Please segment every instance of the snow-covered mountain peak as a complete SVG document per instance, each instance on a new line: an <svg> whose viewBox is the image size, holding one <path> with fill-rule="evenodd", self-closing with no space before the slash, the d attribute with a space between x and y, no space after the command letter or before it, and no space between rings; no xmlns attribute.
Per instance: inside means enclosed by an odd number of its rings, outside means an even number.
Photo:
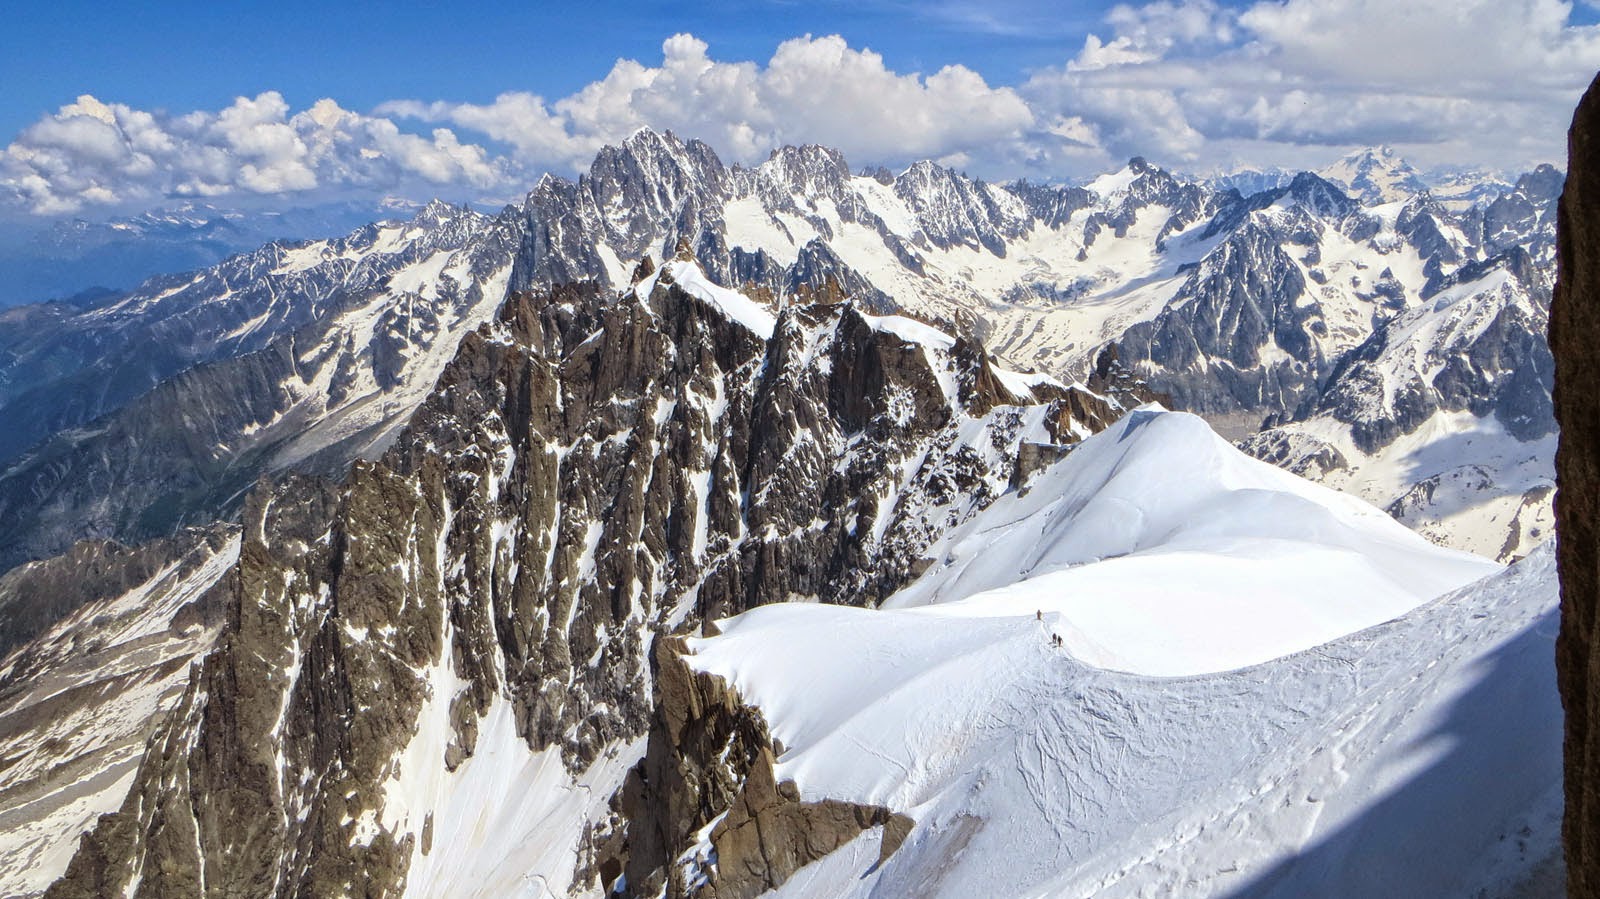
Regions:
<svg viewBox="0 0 1600 899"><path fill-rule="evenodd" d="M842 185L851 178L849 167L842 153L837 150L817 145L786 146L773 150L768 159L757 168L758 172L777 184L786 187L794 194L809 198L836 197Z"/></svg>
<svg viewBox="0 0 1600 899"><path fill-rule="evenodd" d="M971 199L976 193L974 184L962 175L928 160L923 160L914 163L896 178L894 184L895 193L914 209L933 209L950 207Z"/></svg>
<svg viewBox="0 0 1600 899"><path fill-rule="evenodd" d="M1099 895L1277 895L1259 884L1289 881L1288 895L1473 895L1494 872L1478 859L1535 813L1545 816L1561 717L1548 687L1554 586L1548 552L1504 572L1482 560L1433 548L1370 509L1238 457L1198 419L1149 407L1137 410L1031 481L1027 494L1007 494L928 552L934 567L876 610L789 604L761 607L719 623L715 637L688 641L688 665L728 682L768 723L777 755L775 775L807 801L857 802L902 811L914 821L911 836L880 855L875 832L798 876L778 895ZM1473 813L1445 832L1417 834L1414 818L1471 801ZM1473 777L1487 756L1517 772L1486 791ZM989 570L994 587L929 596L931 589ZM1437 846L1450 862L1418 864L1392 844ZM1339 860L1364 850L1383 870L1328 862L1326 842ZM1475 747L1465 758L1440 748L1442 732Z"/></svg>
<svg viewBox="0 0 1600 899"><path fill-rule="evenodd" d="M1565 183L1565 173L1548 163L1539 164L1534 170L1519 176L1513 188L1528 195L1547 199L1559 196Z"/></svg>
<svg viewBox="0 0 1600 899"><path fill-rule="evenodd" d="M688 153L691 145L701 143L696 141L685 142L670 130L659 131L647 126L637 129L619 145L618 149L637 156L681 156Z"/></svg>
<svg viewBox="0 0 1600 899"><path fill-rule="evenodd" d="M426 204L412 216L411 220L413 224L425 227L437 227L446 222L454 220L463 216L480 216L468 207L455 205L436 198Z"/></svg>
<svg viewBox="0 0 1600 899"><path fill-rule="evenodd" d="M1355 151L1319 172L1323 177L1343 185L1368 206L1397 201L1428 188L1419 173L1389 147L1385 145Z"/></svg>
<svg viewBox="0 0 1600 899"><path fill-rule="evenodd" d="M1246 197L1266 191L1274 190L1286 186L1299 173L1277 167L1254 168L1245 166L1230 170L1219 170L1205 178L1205 183L1217 191L1235 190L1242 196Z"/></svg>
<svg viewBox="0 0 1600 899"><path fill-rule="evenodd" d="M707 843L720 853L719 895L746 895L726 833L762 784L742 763L766 756L803 799L847 801L876 830L792 880L794 891L839 895L1071 895L1220 894L1320 840L1306 836L1383 782L1384 748L1416 745L1404 728L1447 702L1432 693L1537 610L1534 598L1490 619L1414 606L1494 566L1427 545L1375 510L1243 457L1198 418L1150 406L1116 419L1155 392L1244 433L1290 416L1345 465L1391 446L1416 500L1462 508L1482 500L1443 481L1412 485L1429 457L1477 458L1492 425L1502 461L1539 456L1548 400L1537 256L1521 244L1546 227L1542 173L1492 215L1450 217L1420 191L1366 209L1312 173L1245 198L1135 160L1091 189L987 184L926 161L895 178L850 175L837 151L788 147L755 168L724 167L705 145L644 131L602 153L581 180L543 179L524 204L491 219L441 203L343 238L272 246L209 271L156 283L74 326L179 320L185 331L142 327L123 346L226 335L158 404L116 407L112 426L32 481L0 479L0 501L32 509L60 483L149 483L103 465L114 449L172 432L213 454L112 510L158 508L199 463L234 465L214 489L223 498L284 466L328 472L363 454L348 481L261 488L247 514L239 569L206 619L236 628L134 776L73 813L88 821L134 795L82 859L79 876L228 878L250 822L270 821L258 882L287 882L309 866L371 873L367 892L502 896L537 877L550 893L658 893L647 873L684 874ZM767 604L693 647L695 665L728 678L702 710L731 716L753 754L679 742L670 684L674 632ZM170 840L168 809L182 826L240 771L264 771L263 787ZM626 775L642 752L706 766L700 779ZM639 790L707 787L684 818ZM997 358L1086 381L1083 387L1004 370ZM60 492L66 510L106 501L87 489ZM132 365L93 370L93 388L125 378ZM1214 821L1251 820L1257 843ZM1507 466L1491 460L1477 476L1503 482ZM1370 765L1347 789L1345 758Z"/></svg>
<svg viewBox="0 0 1600 899"><path fill-rule="evenodd" d="M1143 197L1170 189L1177 182L1170 173L1150 163L1143 157L1135 156L1130 159L1127 164L1118 170L1100 175L1084 186L1099 198L1102 205L1106 207L1114 206L1130 195Z"/></svg>
<svg viewBox="0 0 1600 899"><path fill-rule="evenodd" d="M619 146L607 146L600 150L590 168L587 178L598 199L613 203L624 185L643 187L652 192L659 203L677 203L682 197L721 189L727 171L712 149L700 140L683 141L670 131L659 132L642 127Z"/></svg>
<svg viewBox="0 0 1600 899"><path fill-rule="evenodd" d="M1341 219L1358 209L1358 205L1337 185L1323 177L1311 172L1301 172L1295 176L1283 191L1296 202L1318 217L1335 220Z"/></svg>
<svg viewBox="0 0 1600 899"><path fill-rule="evenodd" d="M1464 213L1473 208L1493 202L1498 196L1513 189L1513 185L1506 175L1498 171L1479 169L1445 168L1426 173L1423 178L1428 185L1431 194L1448 209L1457 214Z"/></svg>
<svg viewBox="0 0 1600 899"><path fill-rule="evenodd" d="M1392 166L1405 164L1403 160L1389 144L1380 144L1373 147L1368 147L1354 153L1345 158L1356 158Z"/></svg>

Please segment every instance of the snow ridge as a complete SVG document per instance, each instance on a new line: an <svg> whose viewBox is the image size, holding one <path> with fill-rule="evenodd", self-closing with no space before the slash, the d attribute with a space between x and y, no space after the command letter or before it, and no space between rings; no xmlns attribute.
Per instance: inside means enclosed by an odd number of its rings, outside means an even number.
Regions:
<svg viewBox="0 0 1600 899"><path fill-rule="evenodd" d="M1171 531L1157 520L1100 540L1075 536L1050 507L1074 508L1069 480L1032 483L1033 514L1004 499L961 531L1013 567L1033 550L1027 534L1048 534L1045 564L1118 548L1131 553L1063 570L1116 569L1093 598L1102 607L1137 606L1140 576L1161 576L1163 612L1175 613L1208 583L1227 583L1227 571L1204 560L1230 558L1272 578L1280 604L1371 564L1387 578L1417 566L1433 572L1410 582L1411 601L1386 609L1360 609L1369 580L1318 601L1346 617L1333 640L1297 615L1285 619L1305 642L1260 641L1261 607L1215 609L1232 631L1206 637L1244 651L1168 678L1118 671L1162 619L1144 618L1142 632L1118 643L1096 624L1074 633L1095 609L1073 593L1041 587L1039 574L998 590L969 573L983 557L964 551L876 611L814 606L766 606L720 624L722 635L692 642L694 667L726 677L762 712L783 748L778 776L795 780L805 798L884 804L918 822L900 851L879 865L874 832L795 875L777 896L861 896L908 893L931 896L1463 895L1519 877L1558 849L1560 710L1550 685L1556 604L1553 561L1547 546L1509 571L1425 545L1377 513L1256 464L1218 470L1213 482L1251 496L1265 479L1305 505L1321 504L1329 519L1289 518L1347 566L1339 573L1302 566L1302 557L1259 533L1271 519L1250 503L1220 508L1200 527ZM1129 478L1152 475L1121 442L1186 449L1197 428L1182 416L1146 410L1088 442L1057 469L1127 466ZM1100 482L1128 520L1163 511L1130 497L1110 471ZM962 572L973 594L927 606L934 585L961 584ZM1185 562L1173 571L1129 566L1139 559ZM1537 835L1518 850L1504 841L1528 824ZM1078 505L1084 526L1104 527L1091 502ZM1353 551L1352 539L1387 548L1373 558ZM1069 637L1063 650L1051 646L1051 633Z"/></svg>

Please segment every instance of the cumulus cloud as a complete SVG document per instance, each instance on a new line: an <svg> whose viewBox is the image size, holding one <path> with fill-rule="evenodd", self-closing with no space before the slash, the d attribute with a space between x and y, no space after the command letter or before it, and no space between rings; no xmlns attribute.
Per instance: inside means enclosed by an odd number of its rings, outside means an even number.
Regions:
<svg viewBox="0 0 1600 899"><path fill-rule="evenodd" d="M1079 53L1062 65L1036 73L1020 90L1038 116L1071 113L1099 136L1106 159L1142 153L1203 170L1249 160L1262 164L1317 165L1350 146L1391 142L1425 165L1466 164L1515 168L1564 158L1564 129L1579 95L1600 66L1600 28L1570 25L1571 5L1557 0L1416 0L1400 5L1384 0L1265 0L1236 11L1207 0L1161 0L1112 10L1101 33L1089 35Z"/></svg>
<svg viewBox="0 0 1600 899"><path fill-rule="evenodd" d="M1336 4L1316 0L1288 0L1282 3L1260 2L1240 15L1240 23L1270 48L1268 63L1286 75L1325 81L1495 97L1551 86L1571 86L1573 75L1593 74L1600 61L1600 29L1567 27L1572 5L1560 0L1417 0L1400 5L1384 0L1342 0Z"/></svg>
<svg viewBox="0 0 1600 899"><path fill-rule="evenodd" d="M877 52L853 49L839 36L795 38L782 43L767 64L713 61L703 40L681 33L664 41L662 65L652 67L621 59L604 78L552 103L530 93L507 93L488 104L397 101L378 107L381 114L454 125L511 145L524 163L570 169L584 165L601 146L623 140L641 127L668 129L706 140L733 161L758 162L774 147L789 143L821 143L841 149L849 158L885 162L958 157L997 148L1014 153L1037 128L1033 113L1014 89L990 86L975 70L953 65L926 76L893 72Z"/></svg>
<svg viewBox="0 0 1600 899"><path fill-rule="evenodd" d="M1600 64L1600 27L1572 25L1570 3L1554 0L1262 0L1241 8L1206 0L1154 0L1117 6L1059 59L1015 86L993 85L971 68L955 65L927 74L894 71L875 51L851 47L841 36L799 37L782 42L766 62L717 60L699 37L681 33L665 39L658 65L621 58L602 78L557 99L515 90L484 104L405 98L359 113L327 98L297 112L275 91L238 99L225 109L176 115L146 111L85 96L32 124L0 152L0 199L40 214L58 214L186 197L322 197L331 193L446 192L507 196L534 183L543 171L580 171L600 148L647 126L707 140L726 160L753 164L782 144L820 143L840 148L855 165L898 165L928 157L991 178L1067 178L1098 173L1135 154L1198 171L1239 163L1319 166L1352 146L1390 142L1422 165L1457 163L1515 168L1561 159L1570 109ZM944 18L967 20L982 6L960 0L934 4Z"/></svg>
<svg viewBox="0 0 1600 899"><path fill-rule="evenodd" d="M437 128L427 137L402 131L392 120L348 111L327 98L295 114L281 95L270 91L253 98L241 97L220 111L165 116L83 96L24 130L0 155L0 187L31 212L48 215L83 212L86 208L131 206L165 199L299 195L348 190L383 192L413 182L489 189L504 184L512 174L508 160L492 158L482 147L462 142L451 129Z"/></svg>

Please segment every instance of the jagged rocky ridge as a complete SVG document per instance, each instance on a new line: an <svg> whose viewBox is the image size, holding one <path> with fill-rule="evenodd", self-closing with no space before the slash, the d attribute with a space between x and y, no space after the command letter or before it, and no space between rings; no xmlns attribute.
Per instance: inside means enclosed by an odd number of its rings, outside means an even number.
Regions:
<svg viewBox="0 0 1600 899"><path fill-rule="evenodd" d="M1458 214L1420 194L1382 206L1364 206L1315 174L1248 196L1180 178L1140 159L1083 187L986 184L926 162L902 172L853 175L838 152L814 146L781 149L758 168L725 167L706 145L644 130L619 147L606 148L576 183L548 176L521 203L492 218L435 204L411 222L372 226L342 240L272 245L197 274L154 280L126 298L92 310L32 306L0 315L0 413L16 424L0 442L0 567L62 551L76 538L139 540L231 513L259 474L288 468L325 473L381 452L436 378L461 335L492 314L506 291L588 278L620 290L639 259L690 249L713 282L772 297L848 297L870 311L903 308L971 334L1012 365L1084 379L1108 345L1150 387L1236 436L1316 410L1374 330L1497 255L1525 249L1534 269L1547 269L1558 173L1546 168L1524 177L1509 194ZM1387 506L1417 484L1408 482L1369 497ZM1370 385L1354 378L1342 389L1373 402Z"/></svg>
<svg viewBox="0 0 1600 899"><path fill-rule="evenodd" d="M674 260L616 299L591 286L514 295L492 324L470 334L403 436L379 461L358 463L344 482L295 477L248 500L236 567L201 591L219 605L217 641L153 736L121 809L100 819L48 895L269 895L390 894L463 862L432 850L451 840L447 797L427 791L428 771L471 770L474 755L511 744L556 766L552 787L592 774L602 805L640 751L652 717L646 646L654 633L765 603L801 599L870 605L918 569L921 549L1009 486L1022 443L1068 444L1112 419L1118 407L1085 391L997 370L974 344L905 318L877 318L849 304L789 304L780 313L709 284L692 263ZM570 845L573 875L599 876Z"/></svg>
<svg viewBox="0 0 1600 899"><path fill-rule="evenodd" d="M287 209L225 209L208 203L185 200L157 209L101 221L83 219L45 220L36 228L13 219L0 242L0 308L47 301L80 306L104 302L110 296L128 292L155 275L211 267L232 256L254 250L274 240L300 240L344 234L378 219L414 213L419 204L392 197L377 202L341 201Z"/></svg>
<svg viewBox="0 0 1600 899"><path fill-rule="evenodd" d="M188 533L131 550L84 544L60 559L23 566L0 580L0 596L15 639L19 623L31 630L43 620L33 603L62 603L73 610L0 662L0 865L6 895L35 895L63 871L94 816L121 803L149 751L148 741L185 694L194 661L212 648L225 618L224 595L232 588L227 573L238 557L239 538L226 527Z"/></svg>
<svg viewBox="0 0 1600 899"><path fill-rule="evenodd" d="M891 857L915 823L909 816L878 806L831 799L804 801L793 781L778 781L775 762L783 747L771 737L761 714L721 677L693 670L685 657L690 654L682 637L661 637L652 645L653 713L646 752L611 803L615 813L585 836L595 854L579 878L596 877L601 888L626 895L713 896L725 899L749 899L780 886L803 867L826 857L870 829L881 828L880 859Z"/></svg>
<svg viewBox="0 0 1600 899"><path fill-rule="evenodd" d="M1507 561L1523 554L1550 535L1554 420L1550 397L1554 361L1542 336L1548 320L1550 285L1543 270L1519 247L1484 262L1468 265L1442 280L1423 306L1407 309L1380 324L1370 337L1340 359L1323 393L1305 400L1297 415L1244 439L1240 445L1255 455L1384 505L1393 516L1435 539Z"/></svg>
<svg viewBox="0 0 1600 899"><path fill-rule="evenodd" d="M1477 236L1421 196L1389 208L1365 208L1312 175L1256 197L1211 193L1140 161L1083 189L987 186L924 163L899 176L851 176L837 155L813 147L783 152L758 170L722 169L706 149L646 132L600 158L585 181L545 180L523 206L494 219L438 206L417 221L338 242L268 247L242 270L243 291L227 278L179 279L102 310L108 378L138 375L132 348L150 321L174 347L199 339L206 365L180 360L152 394L87 404L50 453L30 453L18 470L49 475L15 494L36 499L81 486L59 518L200 449L249 437L222 477L126 501L185 510L150 531L226 509L262 471L297 465L331 473L353 455L384 456L342 483L296 478L249 507L236 574L187 585L135 634L179 633L184 649L159 658L158 717L135 716L126 736L163 721L124 811L99 825L56 893L93 895L137 880L135 891L308 893L446 881L459 821L426 779L429 770L483 771L503 748L543 747L535 794L565 795L573 768L598 804L561 813L601 824L570 852L575 879L595 884L633 863L632 883L691 881L680 851L710 820L694 815L663 823L666 868L635 854L637 808L605 806L652 731L647 633L790 598L871 603L925 565L920 547L1112 414L1101 398L997 370L977 337L1013 357L1090 374L1097 388L1143 380L1224 423L1300 417L1351 434L1365 421L1394 447L1416 419L1332 415L1324 397L1382 398L1351 373L1423 359L1403 338L1428 316L1500 325L1460 327L1471 364L1440 383L1418 368L1439 409L1499 422L1499 410L1526 411L1503 375L1523 363L1537 376L1537 240L1548 218L1506 215L1509 250L1489 260ZM534 286L586 274L606 287L518 297L489 330L457 342L501 306L499 285ZM806 815L776 781L744 805L750 821ZM769 882L820 847L789 847L751 856L752 884ZM729 757L744 759L724 784L747 784L762 754L759 728ZM633 255L677 248L699 259L706 275L680 258L661 276ZM875 317L895 304L968 335L957 341L909 319ZM90 352L46 331L29 360ZM886 826L877 809L831 809L839 825ZM308 323L289 314L301 289L324 299ZM689 776L715 785L724 742ZM122 510L99 525L108 537L138 534ZM30 746L36 714L17 715L16 746ZM192 680L185 666L217 640L219 649ZM94 634L95 605L66 640ZM170 450L147 443L155 432L177 433ZM203 338L225 316L231 340ZM717 283L744 285L745 299L717 292ZM47 745L28 764L60 765ZM396 428L411 418L415 429L389 449ZM440 391L411 417L441 372ZM1516 228L1533 229L1519 258Z"/></svg>
<svg viewBox="0 0 1600 899"><path fill-rule="evenodd" d="M562 223L525 250L521 276L586 274L615 281L642 247L691 246L716 281L759 283L778 296L787 288L748 259L800 260L825 248L833 277L864 282L896 304L937 320L961 322L1003 359L1071 378L1084 377L1105 347L1176 407L1201 413L1226 433L1246 438L1264 426L1309 423L1244 445L1314 477L1321 471L1306 456L1340 457L1349 476L1341 483L1442 541L1507 558L1526 552L1549 527L1549 357L1542 340L1560 173L1543 166L1494 199L1454 212L1402 177L1368 206L1319 176L1303 172L1279 187L1248 196L1184 181L1140 159L1081 188L986 185L924 163L894 177L881 172L852 176L837 153L814 147L784 149L757 169L722 168L705 146L643 131L573 184L549 178L527 202L528 220ZM1474 326L1453 329L1444 345L1400 345L1437 336L1435 326L1418 326L1444 303ZM1413 472L1397 472L1387 463L1423 442L1455 457ZM1441 374L1434 363L1380 378L1374 372L1400 357L1437 359L1450 353L1467 357ZM1465 428L1507 435L1489 447L1449 437ZM579 267L563 268L582 240L588 234L595 250ZM1470 412L1447 422L1429 412ZM1509 288L1496 272L1513 273Z"/></svg>
<svg viewBox="0 0 1600 899"><path fill-rule="evenodd" d="M340 470L351 458L380 449L425 395L463 334L494 313L506 294L516 223L434 203L409 222L368 226L342 240L268 246L206 271L154 280L123 300L68 316L54 327L36 328L31 308L5 313L0 339L7 347L0 411L12 424L0 449L0 566L60 552L75 539L91 538L135 541L169 533L179 525L207 523L236 508L243 494L263 473L290 467L322 471Z"/></svg>

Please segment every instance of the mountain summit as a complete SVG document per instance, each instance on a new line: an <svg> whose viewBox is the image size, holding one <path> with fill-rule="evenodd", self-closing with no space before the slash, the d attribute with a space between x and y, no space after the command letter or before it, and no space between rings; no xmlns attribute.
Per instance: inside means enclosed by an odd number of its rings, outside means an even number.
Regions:
<svg viewBox="0 0 1600 899"><path fill-rule="evenodd" d="M1420 174L1386 144L1354 151L1317 173L1329 180L1338 183L1368 206L1372 206L1401 201L1428 189Z"/></svg>

